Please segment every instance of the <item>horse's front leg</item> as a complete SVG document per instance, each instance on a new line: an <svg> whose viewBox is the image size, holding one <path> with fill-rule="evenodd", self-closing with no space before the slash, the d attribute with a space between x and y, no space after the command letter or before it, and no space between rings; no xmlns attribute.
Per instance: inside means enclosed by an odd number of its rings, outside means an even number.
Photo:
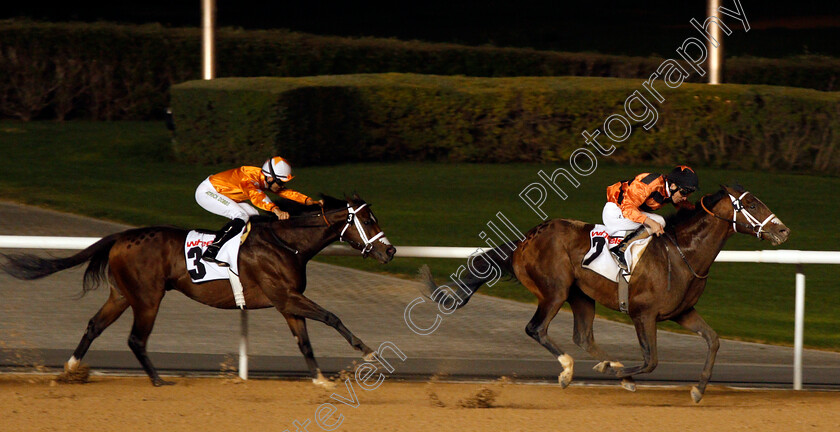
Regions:
<svg viewBox="0 0 840 432"><path fill-rule="evenodd" d="M295 338L301 352L304 357L313 379L313 384L330 389L336 385L324 377L315 359L313 350L310 342L305 319L299 316L283 313L292 333Z"/></svg>
<svg viewBox="0 0 840 432"><path fill-rule="evenodd" d="M658 358L656 334L656 318L654 314L643 315L632 317L640 345L642 349L644 359L644 363L640 366L620 368L613 369L617 378L623 378L639 374L652 372L656 367L658 363Z"/></svg>
<svg viewBox="0 0 840 432"><path fill-rule="evenodd" d="M708 345L708 352L704 368L701 374L699 384L691 388L691 396L695 403L699 403L702 398L711 376L717 352L719 348L720 344L718 336L714 330L709 326L694 308L692 308L673 319L673 320L685 328L698 334L705 339Z"/></svg>
<svg viewBox="0 0 840 432"><path fill-rule="evenodd" d="M322 322L336 329L348 342L352 346L363 353L365 361L372 360L375 352L354 335L350 330L346 328L339 318L335 315L301 294L294 294L289 296L282 308L281 312L285 314L289 314Z"/></svg>

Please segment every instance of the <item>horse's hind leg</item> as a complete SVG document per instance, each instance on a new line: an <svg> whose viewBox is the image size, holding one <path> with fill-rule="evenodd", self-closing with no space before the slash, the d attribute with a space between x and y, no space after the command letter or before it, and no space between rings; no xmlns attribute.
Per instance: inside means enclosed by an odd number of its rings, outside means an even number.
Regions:
<svg viewBox="0 0 840 432"><path fill-rule="evenodd" d="M342 335L348 342L352 346L363 353L365 360L370 360L375 352L365 344L344 326L340 319L334 314L323 308L303 295L295 294L288 297L282 308L278 308L281 313L295 315L300 317L312 319L326 324L332 327Z"/></svg>
<svg viewBox="0 0 840 432"><path fill-rule="evenodd" d="M134 320L128 342L130 348L151 380L154 386L171 385L175 382L169 382L161 379L148 356L146 349L148 338L153 328L157 313L159 308L163 290L162 289L159 298L153 299L151 304L145 303L141 300L132 305L134 316Z"/></svg>
<svg viewBox="0 0 840 432"><path fill-rule="evenodd" d="M71 372L76 369L87 352L92 342L109 326L119 318L129 305L125 298L113 287L111 287L110 295L107 301L93 317L89 321L86 331L74 352L72 356L65 365L65 370Z"/></svg>
<svg viewBox="0 0 840 432"><path fill-rule="evenodd" d="M313 350L311 346L308 333L305 319L301 317L284 313L284 316L287 321L291 331L297 342L300 350L304 357L313 379L313 383L319 386L330 388L334 386L332 382L326 379L319 368L314 356Z"/></svg>
<svg viewBox="0 0 840 432"><path fill-rule="evenodd" d="M708 345L708 351L706 361L700 379L699 384L691 389L691 395L695 403L699 403L702 398L708 383L712 374L712 370L715 362L716 354L720 345L719 339L716 333L693 308L673 319L673 320L685 328L698 334L705 339Z"/></svg>
<svg viewBox="0 0 840 432"><path fill-rule="evenodd" d="M528 324L525 330L527 334L538 342L556 357L561 364L563 371L557 379L562 388L566 388L570 383L572 379L574 362L571 356L565 354L553 340L548 335L548 326L559 310L565 301L557 299L545 298L540 301L537 311Z"/></svg>
<svg viewBox="0 0 840 432"><path fill-rule="evenodd" d="M574 328L573 339L576 345L588 352L592 357L600 361L593 369L602 373L607 373L608 368L619 368L624 367L622 363L615 361L611 361L609 355L605 353L595 341L593 332L593 328L595 313L595 301L577 290L571 290L568 301L572 309L574 318ZM630 391L635 391L635 383L631 376L622 379L621 386Z"/></svg>

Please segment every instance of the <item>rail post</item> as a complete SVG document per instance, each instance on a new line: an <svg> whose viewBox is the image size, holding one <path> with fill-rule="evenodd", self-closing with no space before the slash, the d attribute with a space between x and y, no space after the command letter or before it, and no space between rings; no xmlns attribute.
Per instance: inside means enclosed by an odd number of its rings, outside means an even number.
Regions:
<svg viewBox="0 0 840 432"><path fill-rule="evenodd" d="M243 309L240 312L240 325L241 331L239 347L239 368L238 366L239 377L244 380L248 380L248 314L247 310Z"/></svg>
<svg viewBox="0 0 840 432"><path fill-rule="evenodd" d="M805 276L802 264L797 264L796 268L797 270L795 281L795 323L794 346L794 375L793 380L794 390L802 390L803 349L804 329L805 290Z"/></svg>

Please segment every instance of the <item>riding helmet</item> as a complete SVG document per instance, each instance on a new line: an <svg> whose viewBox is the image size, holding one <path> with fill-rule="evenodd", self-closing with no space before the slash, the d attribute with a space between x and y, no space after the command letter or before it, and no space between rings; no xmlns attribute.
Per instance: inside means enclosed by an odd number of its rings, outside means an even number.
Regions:
<svg viewBox="0 0 840 432"><path fill-rule="evenodd" d="M699 178L693 169L684 165L679 165L672 170L666 177L669 182L676 185L681 189L693 192L699 188Z"/></svg>
<svg viewBox="0 0 840 432"><path fill-rule="evenodd" d="M265 162L262 167L262 171L264 175L269 176L275 180L286 182L290 181L294 177L291 173L291 166L283 157L273 157Z"/></svg>

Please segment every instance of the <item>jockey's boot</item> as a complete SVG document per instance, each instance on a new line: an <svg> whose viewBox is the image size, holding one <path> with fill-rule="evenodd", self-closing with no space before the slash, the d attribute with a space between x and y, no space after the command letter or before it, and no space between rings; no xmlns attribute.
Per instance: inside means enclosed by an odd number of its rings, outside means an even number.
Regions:
<svg viewBox="0 0 840 432"><path fill-rule="evenodd" d="M230 264L217 260L216 258L222 246L229 240L239 234L246 225L245 221L241 219L233 219L224 226L221 231L217 232L215 240L210 244L202 255L202 260L214 263L222 267L228 267Z"/></svg>
<svg viewBox="0 0 840 432"><path fill-rule="evenodd" d="M629 271L627 263L625 259L625 253L630 243L636 240L643 239L650 235L645 226L643 224L634 231L626 236L619 244L609 249L611 254L621 269L625 271Z"/></svg>

